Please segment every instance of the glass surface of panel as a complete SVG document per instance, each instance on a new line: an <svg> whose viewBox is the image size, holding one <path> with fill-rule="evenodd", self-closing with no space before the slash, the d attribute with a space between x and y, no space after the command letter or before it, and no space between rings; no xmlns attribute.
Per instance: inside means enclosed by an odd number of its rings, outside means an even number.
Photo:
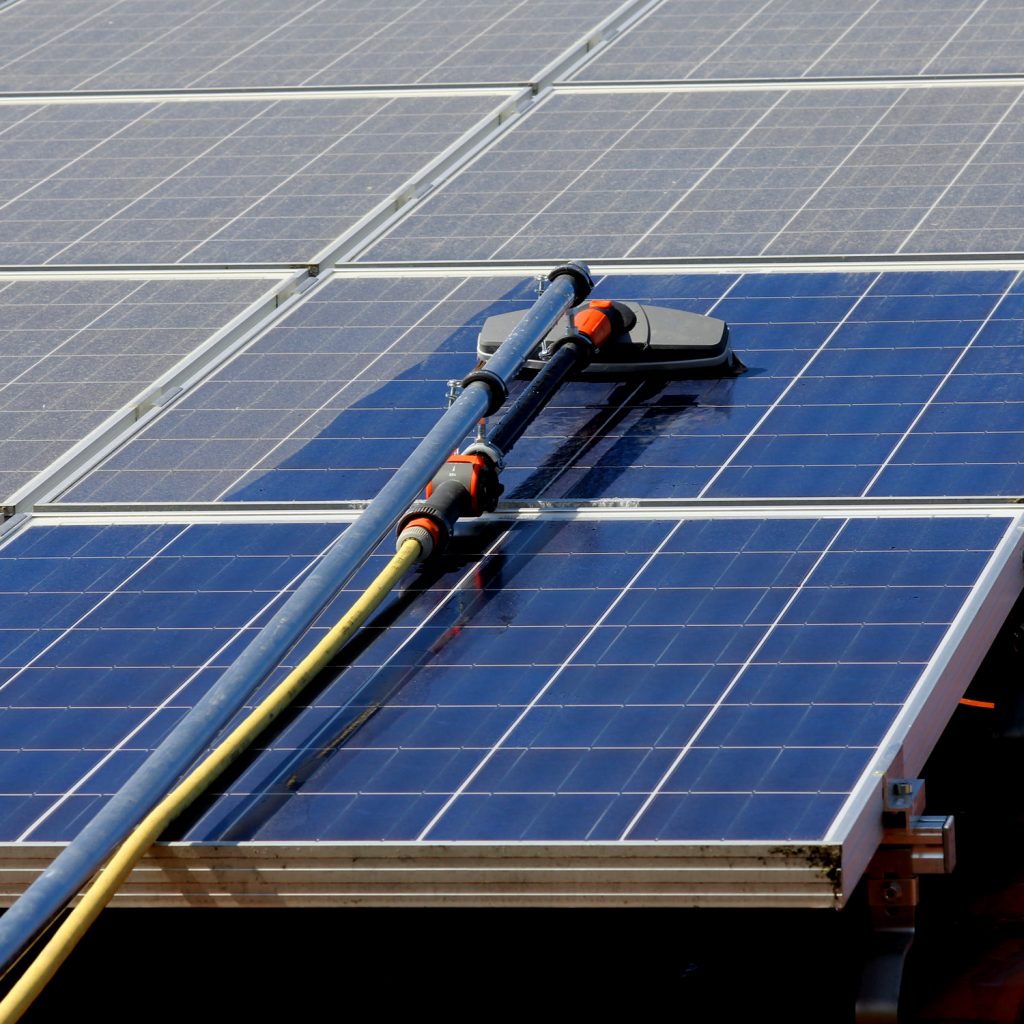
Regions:
<svg viewBox="0 0 1024 1024"><path fill-rule="evenodd" d="M350 663L238 778L189 834L189 838L290 839L313 817L325 823L324 839L615 840L621 838L820 839L910 693L1006 528L1006 521L844 521L836 519L681 523L520 524L497 534L498 525L462 542L455 571L413 584ZM733 812L727 825L707 817L714 793L725 793ZM673 820L683 793L696 814L696 825Z"/></svg>
<svg viewBox="0 0 1024 1024"><path fill-rule="evenodd" d="M258 263L307 261L378 204L501 101L497 97L452 96L435 98L211 99L161 103L151 101L8 106L2 115L15 121L4 132L0 164L0 264Z"/></svg>
<svg viewBox="0 0 1024 1024"><path fill-rule="evenodd" d="M526 82L620 5L616 0L567 0L554 9L535 0L510 4L494 0L419 0L348 0L344 3L325 3L320 0L188 0L169 5L155 0L77 0L72 14L56 0L35 0L27 7L0 12L4 43L0 43L0 91L47 91L273 87Z"/></svg>
<svg viewBox="0 0 1024 1024"><path fill-rule="evenodd" d="M503 478L507 498L856 498L864 496L1008 496L1023 492L1024 369L1015 355L1022 332L1022 285L1012 271L916 272L875 274L618 275L602 279L594 295L646 302L717 316L729 322L733 348L747 368L738 375L657 376L566 383L511 452ZM349 500L372 498L444 410L448 380L461 377L474 365L476 336L485 317L530 305L531 283L503 278L441 279L339 281L304 305L206 384L196 389L68 493L68 500Z"/></svg>
<svg viewBox="0 0 1024 1024"><path fill-rule="evenodd" d="M552 96L367 251L374 260L558 259L568 252L589 258L673 258L980 252L1017 252L1024 248L1024 209L1011 185L1021 174L1023 115L1018 86L947 86L936 88L725 90L563 93Z"/></svg>
<svg viewBox="0 0 1024 1024"><path fill-rule="evenodd" d="M1017 73L1024 55L1024 41L1013 0L992 0L983 4L965 0L890 0L857 7L838 0L783 0L766 4L758 0L730 0L710 6L697 0L681 0L660 6L572 77L578 81L689 80L941 75L946 74Z"/></svg>
<svg viewBox="0 0 1024 1024"><path fill-rule="evenodd" d="M0 366L0 502L69 449L247 307L274 286L269 280L185 281L23 280L0 282L0 345L5 354Z"/></svg>
<svg viewBox="0 0 1024 1024"><path fill-rule="evenodd" d="M615 840L620 838L820 840L896 718L1010 525L1010 517L913 518L487 523L462 532L448 557L411 576L384 604L340 664L324 673L269 736L181 827L189 838L205 840ZM1 548L5 606L24 611L3 628L0 748L4 839L64 840L74 834L200 696L342 527L311 523L112 527L32 527ZM370 560L261 692L299 660L382 565L383 554Z"/></svg>
<svg viewBox="0 0 1024 1024"><path fill-rule="evenodd" d="M243 526L104 526L31 527L0 548L0 770L4 839L69 838L86 823L231 662L341 528L323 525L250 524Z"/></svg>

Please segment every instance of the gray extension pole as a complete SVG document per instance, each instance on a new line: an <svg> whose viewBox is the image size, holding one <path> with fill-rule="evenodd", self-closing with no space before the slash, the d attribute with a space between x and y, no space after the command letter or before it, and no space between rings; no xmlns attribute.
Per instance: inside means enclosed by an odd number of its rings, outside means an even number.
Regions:
<svg viewBox="0 0 1024 1024"><path fill-rule="evenodd" d="M0 918L0 970L6 970L26 946L81 889L138 824L205 751L386 536L478 420L502 404L511 379L566 310L586 299L593 285L586 265L570 262L553 270L549 285L483 369L470 374L460 395L354 523L343 533L279 611L134 774Z"/></svg>

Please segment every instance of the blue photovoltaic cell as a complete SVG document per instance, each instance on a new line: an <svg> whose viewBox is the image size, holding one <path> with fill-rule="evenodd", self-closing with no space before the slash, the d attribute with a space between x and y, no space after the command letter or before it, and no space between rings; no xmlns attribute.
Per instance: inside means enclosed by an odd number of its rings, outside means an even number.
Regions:
<svg viewBox="0 0 1024 1024"><path fill-rule="evenodd" d="M0 502L70 449L111 414L126 405L258 298L276 287L268 280L222 280L201 282L193 280L48 280L0 282L0 344L5 354L0 370Z"/></svg>
<svg viewBox="0 0 1024 1024"><path fill-rule="evenodd" d="M741 376L720 379L585 381L567 384L512 451L505 475L506 497L584 499L611 497L710 498L1015 495L1024 492L1024 367L1018 353L1024 329L1024 288L1011 271L916 272L873 274L622 275L605 278L594 294L652 302L716 315L730 322L733 346L748 368ZM339 279L165 414L65 496L76 501L189 500L342 500L371 498L442 413L448 379L461 377L473 365L476 334L484 317L530 304L530 285L508 278L446 279Z"/></svg>
<svg viewBox="0 0 1024 1024"><path fill-rule="evenodd" d="M276 607L294 579L339 532L340 527L271 525L209 527L149 526L31 528L0 549L0 799L3 839L15 839L42 814L54 810L55 836L73 833L94 813L100 796L115 790L241 648L264 609Z"/></svg>
<svg viewBox="0 0 1024 1024"><path fill-rule="evenodd" d="M938 88L738 90L730 89L556 92L441 188L407 214L366 252L370 260L557 260L576 252L595 262L602 258L679 258L968 252L1007 253L1024 250L1024 206L1014 188L1024 168L1024 111L1021 88L955 84Z"/></svg>
<svg viewBox="0 0 1024 1024"><path fill-rule="evenodd" d="M679 0L659 6L572 77L577 80L616 80L781 78L1018 72L1024 53L1016 0L928 0L889 0L883 4L852 5L843 0L777 0L767 4L754 0L729 0L710 5L700 0Z"/></svg>
<svg viewBox="0 0 1024 1024"><path fill-rule="evenodd" d="M369 497L380 488L444 409L447 379L463 376L475 362L476 332L489 313L527 308L535 296L531 283L513 280L414 279L407 281L356 280L320 290L320 297L298 307L284 322L208 381L153 434L146 432L131 441L107 468L68 496L85 500L133 492L132 500L165 496L167 500L233 498ZM283 473L272 485L267 470Z"/></svg>
<svg viewBox="0 0 1024 1024"><path fill-rule="evenodd" d="M160 0L77 0L72 11L57 0L37 0L0 13L0 90L9 91L120 90L174 88L219 88L525 82L620 5L618 0L563 0L556 10L536 0L508 4L505 0L349 0L327 4L319 0L182 0L169 4Z"/></svg>
<svg viewBox="0 0 1024 1024"><path fill-rule="evenodd" d="M466 532L442 566L414 577L384 605L349 655L350 667L319 679L302 704L185 827L189 839L614 840L618 838L820 840L880 743L1012 521L1009 517L916 518L490 523ZM0 837L48 840L69 838L213 680L275 599L342 527L310 524L31 528L0 551L7 606L33 601L31 618L3 630L4 703L0 736ZM368 564L322 621L328 624L381 564L382 554ZM289 657L294 663L323 633L319 625Z"/></svg>
<svg viewBox="0 0 1024 1024"><path fill-rule="evenodd" d="M309 261L503 101L495 96L450 95L433 97L209 98L180 102L132 101L8 106L0 117L4 143L0 161L0 264L259 263Z"/></svg>

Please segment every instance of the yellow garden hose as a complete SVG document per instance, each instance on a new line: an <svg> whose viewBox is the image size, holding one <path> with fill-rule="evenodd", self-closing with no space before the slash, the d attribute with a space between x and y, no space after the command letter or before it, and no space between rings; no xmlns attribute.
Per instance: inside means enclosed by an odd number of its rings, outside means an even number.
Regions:
<svg viewBox="0 0 1024 1024"><path fill-rule="evenodd" d="M347 642L421 556L421 545L416 539L406 539L395 555L350 609L288 676L192 770L141 822L91 882L74 908L0 1003L0 1024L10 1024L20 1019L76 945L139 860L173 820L187 808L260 735Z"/></svg>

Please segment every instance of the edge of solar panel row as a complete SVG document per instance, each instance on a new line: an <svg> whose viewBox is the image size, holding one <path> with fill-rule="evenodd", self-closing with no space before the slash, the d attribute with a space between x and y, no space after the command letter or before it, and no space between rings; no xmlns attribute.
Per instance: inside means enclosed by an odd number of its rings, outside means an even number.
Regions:
<svg viewBox="0 0 1024 1024"><path fill-rule="evenodd" d="M752 842L764 863L796 870L796 889L783 886L784 902L842 903L878 839L878 776L898 748L910 772L922 762L985 647L1019 590L1020 514L897 518L852 511L828 519L792 517L591 522L487 522L462 540L457 554L385 604L347 670L324 685L184 826L186 843L240 842L238 869L266 863L279 843L328 842L341 857L359 856L360 843L493 846L499 860L525 845L622 845L623 864L647 841L688 852L713 846L739 857ZM2 725L22 743L3 771L8 836L0 849L21 859L21 844L69 839L274 608L284 586L343 526L324 524L84 526L35 524L2 547L9 588L2 660L9 672ZM749 898L749 876L718 880L710 903ZM629 891L562 874L565 899L582 883L591 901ZM430 898L430 886L381 893L378 878L368 902ZM331 739L372 705L377 715L338 750ZM684 877L665 897L702 903ZM505 877L492 888L472 882L478 900L505 892ZM379 555L339 600L339 608L372 572ZM560 563L573 558L572 590L547 581L569 578ZM123 650L116 673L104 668L112 650ZM296 660L316 640L316 629L289 657ZM652 899L643 876L634 898ZM48 629L18 629L18 616Z"/></svg>
<svg viewBox="0 0 1024 1024"><path fill-rule="evenodd" d="M1021 588L1021 402L1019 258L993 268L845 273L672 273L680 254L776 259L811 252L882 254L1019 250L1024 223L1008 189L1018 157L1020 81L928 84L928 75L1008 73L1019 67L1005 0L968 15L949 2L923 23L910 9L853 15L841 4L810 25L799 2L761 26L759 4L741 0L712 25L703 4L564 4L555 32L536 28L537 4L466 6L455 39L436 1L401 19L378 1L313 19L302 2L255 4L166 6L120 0L114 38L97 2L52 36L53 0L0 10L0 25L24 24L0 43L0 134L18 148L0 210L8 260L34 266L41 280L0 282L0 300L19 308L0 408L16 443L0 447L0 485L24 495L26 477L129 400L63 494L37 490L0 540L0 903L8 903L80 828L263 624L352 516L304 511L301 504L369 499L444 406L446 381L469 369L484 316L529 305L532 283L488 271L490 261L588 256L665 258L661 274L630 267L599 282L598 292L725 316L747 371L731 380L570 383L517 451L508 471L510 508L459 533L453 553L393 594L347 657L130 877L118 904L624 904L836 906L847 900L882 838L881 778L893 768L918 773ZM331 263L347 230L369 222L360 258L408 261L391 275L326 274L277 310L266 310L268 284L223 275L227 265ZM726 84L713 91L600 86L600 76L697 82L711 65L720 78L921 77L922 85ZM196 260L200 281L111 281L84 268L109 261L110 274ZM383 560L375 555L288 659L300 658ZM355 84L396 88L395 95L233 95L230 90L346 88ZM224 352L174 377L223 328L234 309L245 322ZM493 96L430 91L466 83L513 87L511 128ZM416 272L429 259L481 260L473 275ZM57 302L44 263L84 265ZM135 408L143 384L160 380L159 408ZM418 63L440 31L452 57ZM458 148L435 182L422 174L451 145ZM567 511L512 511L551 498ZM330 32L355 33L340 58ZM144 96L148 88L183 90L170 100ZM54 394L70 418L54 431ZM67 98L18 96L44 85ZM178 518L144 508L177 502Z"/></svg>

